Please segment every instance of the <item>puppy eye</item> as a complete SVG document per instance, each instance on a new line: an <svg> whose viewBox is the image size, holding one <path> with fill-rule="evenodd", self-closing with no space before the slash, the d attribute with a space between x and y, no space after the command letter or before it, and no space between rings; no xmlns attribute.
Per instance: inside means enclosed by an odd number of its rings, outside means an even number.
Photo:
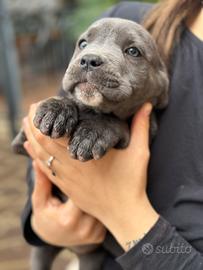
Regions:
<svg viewBox="0 0 203 270"><path fill-rule="evenodd" d="M84 40L84 39L79 42L79 47L81 50L85 48L88 44L86 40Z"/></svg>
<svg viewBox="0 0 203 270"><path fill-rule="evenodd" d="M125 53L133 57L137 57L141 56L141 54L139 50L135 47L131 47L127 49L126 49Z"/></svg>

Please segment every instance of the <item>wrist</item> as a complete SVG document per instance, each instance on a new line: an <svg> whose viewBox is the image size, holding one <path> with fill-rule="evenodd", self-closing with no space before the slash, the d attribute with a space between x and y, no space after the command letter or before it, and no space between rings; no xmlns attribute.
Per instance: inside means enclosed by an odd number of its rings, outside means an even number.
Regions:
<svg viewBox="0 0 203 270"><path fill-rule="evenodd" d="M116 212L111 212L111 216L106 220L105 225L111 232L126 252L130 247L131 247L142 239L150 230L155 224L159 218L159 214L155 211L150 202L146 194L140 198L129 205L122 205L118 207Z"/></svg>

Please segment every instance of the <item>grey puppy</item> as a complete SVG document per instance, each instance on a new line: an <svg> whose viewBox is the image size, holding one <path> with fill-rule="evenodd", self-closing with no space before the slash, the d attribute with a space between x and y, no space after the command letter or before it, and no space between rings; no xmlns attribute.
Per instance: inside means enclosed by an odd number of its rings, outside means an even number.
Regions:
<svg viewBox="0 0 203 270"><path fill-rule="evenodd" d="M99 159L111 148L126 148L130 140L129 120L146 101L151 102L156 109L165 108L168 102L168 78L166 70L151 36L142 26L132 21L115 18L106 18L96 22L90 26L86 32L82 34L77 43L73 57L64 76L62 86L66 96L50 98L42 102L37 109L33 124L44 134L56 139L65 135L70 138L68 148L71 156L81 161L87 161L93 159ZM113 255L118 256L122 251L109 233L101 246L93 246L77 247L73 250L77 253L84 253L80 256L80 270L101 270L106 250L110 251ZM34 258L39 263L32 269L37 270L50 269L54 256L60 250L50 246L35 250ZM26 138L21 131L13 144L16 153L23 152L22 143ZM155 118L152 113L150 134L152 138L156 133L157 127Z"/></svg>

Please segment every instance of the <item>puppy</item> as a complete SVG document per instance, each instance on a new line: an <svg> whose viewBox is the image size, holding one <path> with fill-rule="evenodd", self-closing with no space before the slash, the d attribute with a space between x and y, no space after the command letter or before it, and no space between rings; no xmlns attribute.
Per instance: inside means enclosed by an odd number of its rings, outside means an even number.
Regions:
<svg viewBox="0 0 203 270"><path fill-rule="evenodd" d="M121 149L127 147L130 138L129 125L129 120L140 108L146 102L151 102L156 110L165 108L168 102L168 76L164 65L157 50L155 43L150 35L143 27L132 21L115 18L105 18L94 23L82 34L77 43L74 54L63 78L62 87L65 93L65 97L52 97L42 102L37 109L33 124L44 134L53 138L65 136L69 137L69 152L72 158L84 161L102 158L109 149L114 148ZM100 270L107 250L117 257L122 252L114 239L109 234L102 246L87 246L80 249L73 249L79 254L81 250L84 255L80 255L80 270ZM42 270L49 269L53 259L58 250L51 247L35 250L35 258L38 262L38 266L33 266L34 270ZM22 142L26 139L22 131L13 144L14 150L19 153L23 152ZM152 115L150 133L152 138L156 133L157 127L155 119Z"/></svg>

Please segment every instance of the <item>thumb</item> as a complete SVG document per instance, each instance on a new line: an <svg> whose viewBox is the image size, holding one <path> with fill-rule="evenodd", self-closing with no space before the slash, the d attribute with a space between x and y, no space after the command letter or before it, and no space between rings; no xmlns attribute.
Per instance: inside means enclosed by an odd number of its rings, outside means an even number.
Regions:
<svg viewBox="0 0 203 270"><path fill-rule="evenodd" d="M136 146L139 147L147 147L148 149L149 141L149 132L150 120L150 116L152 109L152 105L151 103L148 103L144 104L134 117L132 122L131 131L131 138L130 145Z"/></svg>
<svg viewBox="0 0 203 270"><path fill-rule="evenodd" d="M69 198L63 205L64 214L66 214L66 216L71 215L73 218L78 219L84 214L84 212L74 204L72 200Z"/></svg>
<svg viewBox="0 0 203 270"><path fill-rule="evenodd" d="M51 197L52 185L50 181L46 175L42 172L36 162L34 160L33 165L35 173L35 179L34 190L32 196L32 200L33 208L37 208L42 207L46 204L49 198Z"/></svg>

